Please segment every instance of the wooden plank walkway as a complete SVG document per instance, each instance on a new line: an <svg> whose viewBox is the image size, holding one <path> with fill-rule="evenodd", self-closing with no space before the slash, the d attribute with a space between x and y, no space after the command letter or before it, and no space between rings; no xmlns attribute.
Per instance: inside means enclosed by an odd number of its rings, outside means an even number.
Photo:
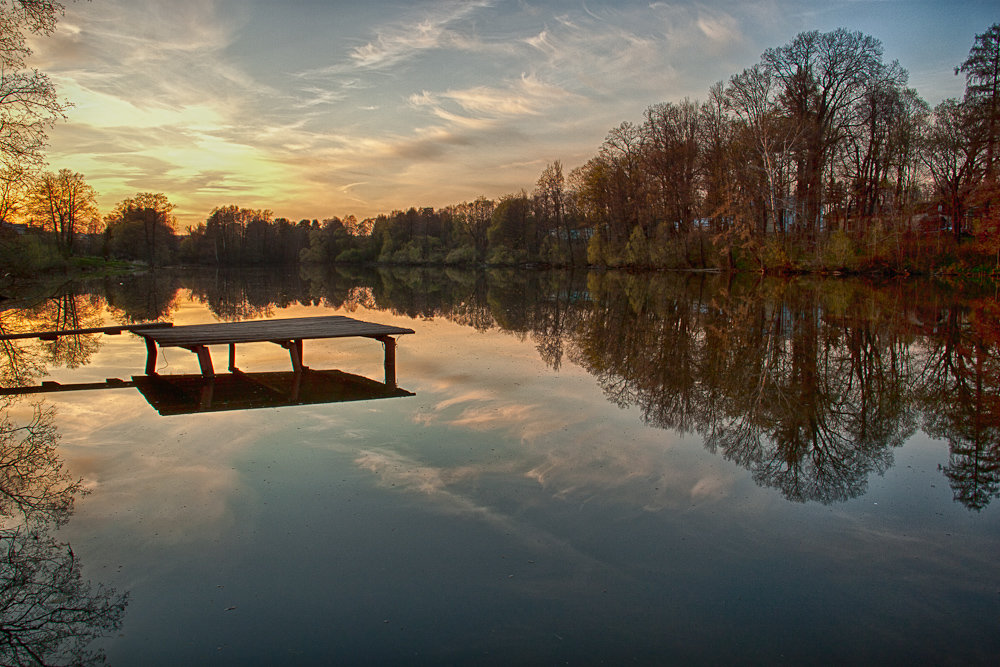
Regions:
<svg viewBox="0 0 1000 667"><path fill-rule="evenodd" d="M0 386L0 396L23 395L60 392L107 389L127 388L137 386L132 382L116 378L109 378L102 382L78 383L62 383L55 381L43 381L40 385L15 387L9 388Z"/></svg>
<svg viewBox="0 0 1000 667"><path fill-rule="evenodd" d="M302 362L303 340L354 337L365 337L378 340L385 345L386 385L395 386L395 336L416 333L411 329L367 322L344 316L322 316L316 317L277 319L181 326L134 331L145 340L147 348L146 374L156 375L157 347L180 347L197 353L202 375L210 377L215 374L208 345L229 345L229 369L236 372L235 345L239 343L258 342L272 342L288 349L294 372L301 372L305 367Z"/></svg>
<svg viewBox="0 0 1000 667"><path fill-rule="evenodd" d="M160 329L172 327L172 322L155 322L142 324L87 328L70 329L33 332L0 335L0 341L36 338L47 341L55 340L60 337L99 333L109 335L119 335L124 331L137 332L153 329Z"/></svg>

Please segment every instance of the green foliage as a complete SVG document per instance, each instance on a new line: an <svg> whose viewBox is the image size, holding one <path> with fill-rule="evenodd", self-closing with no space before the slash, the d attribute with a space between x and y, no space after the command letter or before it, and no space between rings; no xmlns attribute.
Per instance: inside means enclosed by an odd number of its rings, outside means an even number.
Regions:
<svg viewBox="0 0 1000 667"><path fill-rule="evenodd" d="M780 239L770 236L759 250L759 259L762 269L769 272L781 272L788 271L792 266L784 246Z"/></svg>
<svg viewBox="0 0 1000 667"><path fill-rule="evenodd" d="M650 248L644 232L640 226L636 226L633 230L625 249L624 256L624 264L628 266L637 267L648 267L651 265L650 258Z"/></svg>
<svg viewBox="0 0 1000 667"><path fill-rule="evenodd" d="M554 236L548 235L542 242L540 252L541 260L545 263L554 266L569 266L573 262L565 243L560 243Z"/></svg>
<svg viewBox="0 0 1000 667"><path fill-rule="evenodd" d="M853 270L856 265L854 248L850 238L843 230L837 230L829 235L822 254L824 265L829 268L834 269L838 269Z"/></svg>
<svg viewBox="0 0 1000 667"><path fill-rule="evenodd" d="M492 248L487 258L486 263L494 266L515 266L530 263L530 259L527 252L523 250L512 249L504 246L500 246Z"/></svg>
<svg viewBox="0 0 1000 667"><path fill-rule="evenodd" d="M125 220L109 224L107 231L109 240L109 249L113 257L120 259L144 261L153 265L163 265L170 262L174 254L174 246L177 242L172 229L164 224L156 224L151 227L144 220Z"/></svg>
<svg viewBox="0 0 1000 667"><path fill-rule="evenodd" d="M361 263L365 261L365 253L359 248L350 248L343 251L336 256L335 261L337 263Z"/></svg>
<svg viewBox="0 0 1000 667"><path fill-rule="evenodd" d="M21 235L0 239L0 264L3 268L3 272L16 277L29 277L40 272L50 272L56 270L61 270L67 267L66 259L62 255L56 245L45 238L34 234Z"/></svg>
<svg viewBox="0 0 1000 667"><path fill-rule="evenodd" d="M467 265L475 263L475 248L471 246L464 246L456 249L449 252L446 257L444 263L448 265Z"/></svg>
<svg viewBox="0 0 1000 667"><path fill-rule="evenodd" d="M529 257L538 254L537 233L537 224L530 199L522 192L520 195L512 195L501 198L493 212L487 237L491 256L496 258ZM507 263L507 262L488 259L489 263Z"/></svg>
<svg viewBox="0 0 1000 667"><path fill-rule="evenodd" d="M588 264L596 266L610 264L606 255L605 247L605 243L600 233L595 233L588 242L587 249L587 260Z"/></svg>

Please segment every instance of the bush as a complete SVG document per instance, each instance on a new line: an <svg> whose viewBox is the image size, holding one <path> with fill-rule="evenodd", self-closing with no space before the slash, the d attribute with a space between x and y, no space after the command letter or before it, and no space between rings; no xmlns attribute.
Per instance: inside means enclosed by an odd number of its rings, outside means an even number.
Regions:
<svg viewBox="0 0 1000 667"><path fill-rule="evenodd" d="M825 267L833 269L841 269L852 270L856 267L855 254L852 242L846 233L840 229L830 234L823 250L823 262Z"/></svg>
<svg viewBox="0 0 1000 667"><path fill-rule="evenodd" d="M450 265L473 264L475 261L475 249L471 246L464 246L451 250L445 257L444 263Z"/></svg>
<svg viewBox="0 0 1000 667"><path fill-rule="evenodd" d="M520 249L514 249L507 247L498 247L490 251L486 263L490 265L505 266L515 266L525 264L529 262L528 254L526 250Z"/></svg>
<svg viewBox="0 0 1000 667"><path fill-rule="evenodd" d="M648 267L650 264L650 249L643 229L637 225L633 230L625 249L624 260L626 265L636 267Z"/></svg>
<svg viewBox="0 0 1000 667"><path fill-rule="evenodd" d="M16 277L28 277L38 273L65 269L67 264L65 259L54 245L35 235L29 234L22 236L16 236L0 240L0 264L4 272Z"/></svg>
<svg viewBox="0 0 1000 667"><path fill-rule="evenodd" d="M355 248L351 248L341 252L336 256L335 261L337 263L361 263L365 260L364 253L361 249Z"/></svg>
<svg viewBox="0 0 1000 667"><path fill-rule="evenodd" d="M791 266L788 256L782 244L778 239L772 237L767 239L760 251L760 259L762 267L765 271L770 271L781 272L789 270Z"/></svg>

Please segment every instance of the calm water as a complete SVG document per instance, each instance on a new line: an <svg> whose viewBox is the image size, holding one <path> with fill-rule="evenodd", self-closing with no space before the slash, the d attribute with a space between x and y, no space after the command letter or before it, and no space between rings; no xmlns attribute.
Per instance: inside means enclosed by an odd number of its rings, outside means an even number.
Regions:
<svg viewBox="0 0 1000 667"><path fill-rule="evenodd" d="M292 276L186 274L67 286L56 293L15 293L0 315L4 333L161 320L177 324L334 314L412 328L397 349L397 383L414 396L207 412L203 393L165 417L134 387L38 393L0 399L1 662L32 664L29 651L57 664L105 654L109 664L448 664L993 663L1000 648L1000 313L994 292L960 291L933 284L729 280L719 276L386 271ZM131 380L144 372L145 346L127 334L0 343L0 383L7 387ZM370 339L305 342L307 365L383 380L383 348ZM240 368L262 372L288 371L288 353L275 344L240 345ZM160 375L197 373L196 355L170 348L158 358ZM225 368L225 349L217 349L216 369Z"/></svg>

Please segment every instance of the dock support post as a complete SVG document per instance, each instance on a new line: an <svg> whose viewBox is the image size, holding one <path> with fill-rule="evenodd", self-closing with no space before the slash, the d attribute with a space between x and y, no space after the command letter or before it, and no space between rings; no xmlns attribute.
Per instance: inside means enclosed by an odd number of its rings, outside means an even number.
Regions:
<svg viewBox="0 0 1000 667"><path fill-rule="evenodd" d="M145 371L147 375L156 375L156 369L157 351L156 344L153 340L146 338L145 340L147 351L147 358Z"/></svg>
<svg viewBox="0 0 1000 667"><path fill-rule="evenodd" d="M185 348L197 354L201 371L203 376L210 378L214 377L215 374L209 348L204 345L198 345Z"/></svg>
<svg viewBox="0 0 1000 667"><path fill-rule="evenodd" d="M235 372L237 369L235 363L235 356L236 358L235 349L235 343L229 343L229 362L228 367L231 372Z"/></svg>
<svg viewBox="0 0 1000 667"><path fill-rule="evenodd" d="M395 356L396 343L395 339L389 336L383 336L378 338L384 344L385 352L384 368L385 376L385 382L386 386L394 388L397 386L396 381Z"/></svg>
<svg viewBox="0 0 1000 667"><path fill-rule="evenodd" d="M303 352L303 339L296 339L298 340L279 341L279 344L286 348L289 352L290 357L294 373L300 373L304 367L302 362Z"/></svg>

